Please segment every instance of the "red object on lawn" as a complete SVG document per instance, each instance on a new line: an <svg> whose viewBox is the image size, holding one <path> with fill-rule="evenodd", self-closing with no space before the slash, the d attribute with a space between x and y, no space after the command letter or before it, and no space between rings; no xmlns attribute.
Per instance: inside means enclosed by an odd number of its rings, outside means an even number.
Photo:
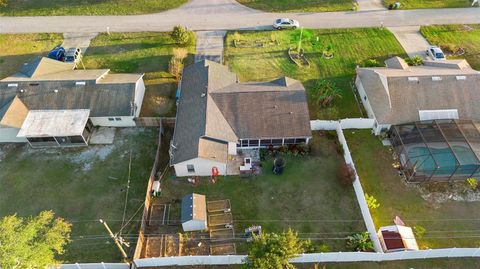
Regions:
<svg viewBox="0 0 480 269"><path fill-rule="evenodd" d="M219 172L217 167L212 167L212 177L215 177L219 175Z"/></svg>

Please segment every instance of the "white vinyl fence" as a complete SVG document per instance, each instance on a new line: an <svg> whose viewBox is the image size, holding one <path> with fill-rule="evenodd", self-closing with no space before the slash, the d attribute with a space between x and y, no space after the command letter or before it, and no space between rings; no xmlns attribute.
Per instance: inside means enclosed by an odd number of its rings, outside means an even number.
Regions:
<svg viewBox="0 0 480 269"><path fill-rule="evenodd" d="M292 263L331 263L354 262L380 262L402 260L429 259L438 258L468 258L475 257L480 258L480 248L451 248L449 249L437 249L413 251L405 251L389 253L348 252L335 252L323 253L303 254L291 260ZM133 265L134 268L139 268L161 266L174 266L197 265L217 265L242 264L246 256L244 255L229 255L227 256L189 256L171 257L151 258L134 260Z"/></svg>
<svg viewBox="0 0 480 269"><path fill-rule="evenodd" d="M54 268L63 269L129 269L130 265L126 263L106 263L100 262L102 263L83 263L67 264L63 264Z"/></svg>
<svg viewBox="0 0 480 269"><path fill-rule="evenodd" d="M364 118L355 118L353 119L344 119L336 121L330 120L313 120L310 122L312 131L321 130L336 130L339 123L342 129L373 129L374 125L374 119Z"/></svg>

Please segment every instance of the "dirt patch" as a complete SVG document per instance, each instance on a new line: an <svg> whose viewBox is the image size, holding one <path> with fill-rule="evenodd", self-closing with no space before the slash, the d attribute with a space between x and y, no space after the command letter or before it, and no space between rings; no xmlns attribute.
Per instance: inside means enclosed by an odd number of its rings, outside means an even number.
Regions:
<svg viewBox="0 0 480 269"><path fill-rule="evenodd" d="M82 164L82 170L87 171L91 169L93 164L98 160L103 161L110 155L114 148L114 145L107 145L103 146L90 146L85 150L74 155L70 158L71 161L76 163L78 164Z"/></svg>
<svg viewBox="0 0 480 269"><path fill-rule="evenodd" d="M469 189L465 182L445 183L417 184L412 184L403 182L408 188L412 189L420 194L423 199L428 202L434 206L434 208L439 208L443 203L451 201L464 202L480 202L480 191Z"/></svg>

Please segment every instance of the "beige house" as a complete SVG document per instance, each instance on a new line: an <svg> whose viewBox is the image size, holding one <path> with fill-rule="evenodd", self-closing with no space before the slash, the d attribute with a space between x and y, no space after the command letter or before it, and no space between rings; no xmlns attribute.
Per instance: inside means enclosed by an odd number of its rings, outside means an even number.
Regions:
<svg viewBox="0 0 480 269"><path fill-rule="evenodd" d="M240 173L241 165L238 161L243 159L239 153L245 149L257 149L263 147L276 147L284 145L307 143L312 136L306 95L305 90L301 82L285 77L269 82L260 82L240 83L234 73L228 71L227 67L211 61L201 61L185 68L180 86L180 97L177 110L176 125L170 151L171 159L171 164L174 168L177 176L210 176L214 170L220 175ZM243 167L247 167L251 164L246 161Z"/></svg>
<svg viewBox="0 0 480 269"><path fill-rule="evenodd" d="M58 141L54 141L54 137L65 137L71 135L64 127L66 121L76 125L70 120L79 119L86 124L81 127L91 129L91 126L127 127L136 125L134 119L139 116L143 100L145 89L143 74L111 74L108 69L84 70L74 70L72 64L61 62L47 58L40 58L23 66L21 71L0 81L0 143L36 141L41 145L59 145ZM42 133L37 130L27 130L42 125L50 125L52 130L65 130L65 135L54 131L53 136L49 133ZM84 121L85 113L79 113L80 110L87 110L88 120ZM73 144L81 141L76 137ZM84 141L88 143L87 137L83 137ZM68 143L59 143L66 146Z"/></svg>
<svg viewBox="0 0 480 269"><path fill-rule="evenodd" d="M374 131L377 135L389 130L391 125L401 124L418 121L438 119L465 119L480 120L480 76L480 72L475 70L464 60L427 61L421 66L408 66L404 60L397 56L386 61L386 67L364 68L357 68L356 84L360 97L369 117L375 119Z"/></svg>

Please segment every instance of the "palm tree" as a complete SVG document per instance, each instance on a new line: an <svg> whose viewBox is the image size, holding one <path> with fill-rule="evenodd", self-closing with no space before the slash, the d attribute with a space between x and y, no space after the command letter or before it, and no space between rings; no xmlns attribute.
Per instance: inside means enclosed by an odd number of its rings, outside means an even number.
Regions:
<svg viewBox="0 0 480 269"><path fill-rule="evenodd" d="M333 81L327 80L321 80L317 82L314 93L314 98L317 103L323 106L327 106L331 105L336 98L341 98L342 96L341 91L336 85Z"/></svg>

